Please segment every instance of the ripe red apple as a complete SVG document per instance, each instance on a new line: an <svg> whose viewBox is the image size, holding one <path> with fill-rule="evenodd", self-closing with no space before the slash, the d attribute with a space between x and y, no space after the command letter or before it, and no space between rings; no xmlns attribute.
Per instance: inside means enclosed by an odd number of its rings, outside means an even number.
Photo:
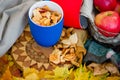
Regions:
<svg viewBox="0 0 120 80"><path fill-rule="evenodd" d="M117 35L120 31L120 17L118 13L114 11L104 11L106 12L102 12L96 15L94 21L95 19L95 24L101 34L102 33L104 36L109 37L113 37Z"/></svg>
<svg viewBox="0 0 120 80"><path fill-rule="evenodd" d="M115 6L116 8L117 2L116 0L94 0L93 2L96 9L100 11L100 12L107 11L114 10Z"/></svg>
<svg viewBox="0 0 120 80"><path fill-rule="evenodd" d="M120 0L117 0L117 4L114 10L118 12L120 15Z"/></svg>

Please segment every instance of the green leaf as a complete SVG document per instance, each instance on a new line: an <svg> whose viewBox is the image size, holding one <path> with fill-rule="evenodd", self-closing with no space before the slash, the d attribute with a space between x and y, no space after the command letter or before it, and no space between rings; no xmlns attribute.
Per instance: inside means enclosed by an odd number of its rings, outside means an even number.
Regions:
<svg viewBox="0 0 120 80"><path fill-rule="evenodd" d="M64 80L68 78L69 78L70 75L72 71L72 69L70 70L66 67L57 67L53 70L54 74L55 75L48 75L45 77L50 78L53 80Z"/></svg>

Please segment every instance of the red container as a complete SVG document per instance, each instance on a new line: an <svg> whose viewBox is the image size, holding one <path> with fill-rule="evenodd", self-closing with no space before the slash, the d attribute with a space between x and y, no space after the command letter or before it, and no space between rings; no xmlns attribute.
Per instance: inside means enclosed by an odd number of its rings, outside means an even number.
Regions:
<svg viewBox="0 0 120 80"><path fill-rule="evenodd" d="M83 0L50 0L57 3L62 7L64 14L64 26L68 27L81 28L82 28L81 24L80 23L80 11Z"/></svg>

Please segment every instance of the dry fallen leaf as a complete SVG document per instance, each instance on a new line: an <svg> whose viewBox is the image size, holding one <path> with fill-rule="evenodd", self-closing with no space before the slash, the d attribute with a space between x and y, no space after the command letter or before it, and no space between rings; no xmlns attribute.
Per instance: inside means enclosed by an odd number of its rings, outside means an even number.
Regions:
<svg viewBox="0 0 120 80"><path fill-rule="evenodd" d="M58 49L54 49L56 50L52 50L54 51L50 54L49 59L50 61L56 64L58 64L62 61L60 61L61 58L60 57L62 53L63 52Z"/></svg>
<svg viewBox="0 0 120 80"><path fill-rule="evenodd" d="M111 74L112 75L119 75L120 77L120 73L118 69L114 64L110 63L106 63L102 65L107 69L105 70L108 70Z"/></svg>
<svg viewBox="0 0 120 80"><path fill-rule="evenodd" d="M85 43L86 37L87 36L82 36L82 34L78 32L80 31L78 30L77 29L75 33L74 28L63 28L63 29L60 40L59 41L54 47L55 51L57 48L60 52L61 50L61 55L59 56L61 58L59 59L55 59L59 62L55 63L54 59L55 60L54 58L50 58L52 59L50 61L56 64L62 63L69 62L73 65L77 66L78 68L81 63L82 63L83 57L86 53L86 49L82 46L80 45L78 47L77 43L78 44L81 42L78 43L79 37L80 39L84 37L85 37L84 40L81 40L82 45L83 45L84 41ZM82 31L82 33L85 33L85 31ZM56 58L58 58L58 57L54 57ZM56 55L58 55L57 53Z"/></svg>
<svg viewBox="0 0 120 80"><path fill-rule="evenodd" d="M81 46L84 47L84 43L85 43L88 37L88 32L85 30L78 29L74 29L73 32L77 34L78 39L77 46Z"/></svg>
<svg viewBox="0 0 120 80"><path fill-rule="evenodd" d="M78 38L76 33L72 34L69 38L69 39L62 40L62 43L65 44L69 45L76 44L77 44Z"/></svg>
<svg viewBox="0 0 120 80"><path fill-rule="evenodd" d="M100 64L94 63L92 63L87 66L87 67L92 70L94 75L102 75L108 73L108 70L105 69L104 66L103 66Z"/></svg>
<svg viewBox="0 0 120 80"><path fill-rule="evenodd" d="M1 80L13 80L12 77L11 73L9 69L9 67L7 67L6 71L4 73L1 78Z"/></svg>

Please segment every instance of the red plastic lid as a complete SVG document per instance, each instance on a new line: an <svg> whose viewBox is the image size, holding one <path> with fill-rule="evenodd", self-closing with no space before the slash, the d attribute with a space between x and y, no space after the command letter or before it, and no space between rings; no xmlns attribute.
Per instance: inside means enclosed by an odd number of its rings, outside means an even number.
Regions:
<svg viewBox="0 0 120 80"><path fill-rule="evenodd" d="M62 7L64 14L64 26L68 27L81 28L83 27L80 25L80 11L83 0L50 0L57 3Z"/></svg>

